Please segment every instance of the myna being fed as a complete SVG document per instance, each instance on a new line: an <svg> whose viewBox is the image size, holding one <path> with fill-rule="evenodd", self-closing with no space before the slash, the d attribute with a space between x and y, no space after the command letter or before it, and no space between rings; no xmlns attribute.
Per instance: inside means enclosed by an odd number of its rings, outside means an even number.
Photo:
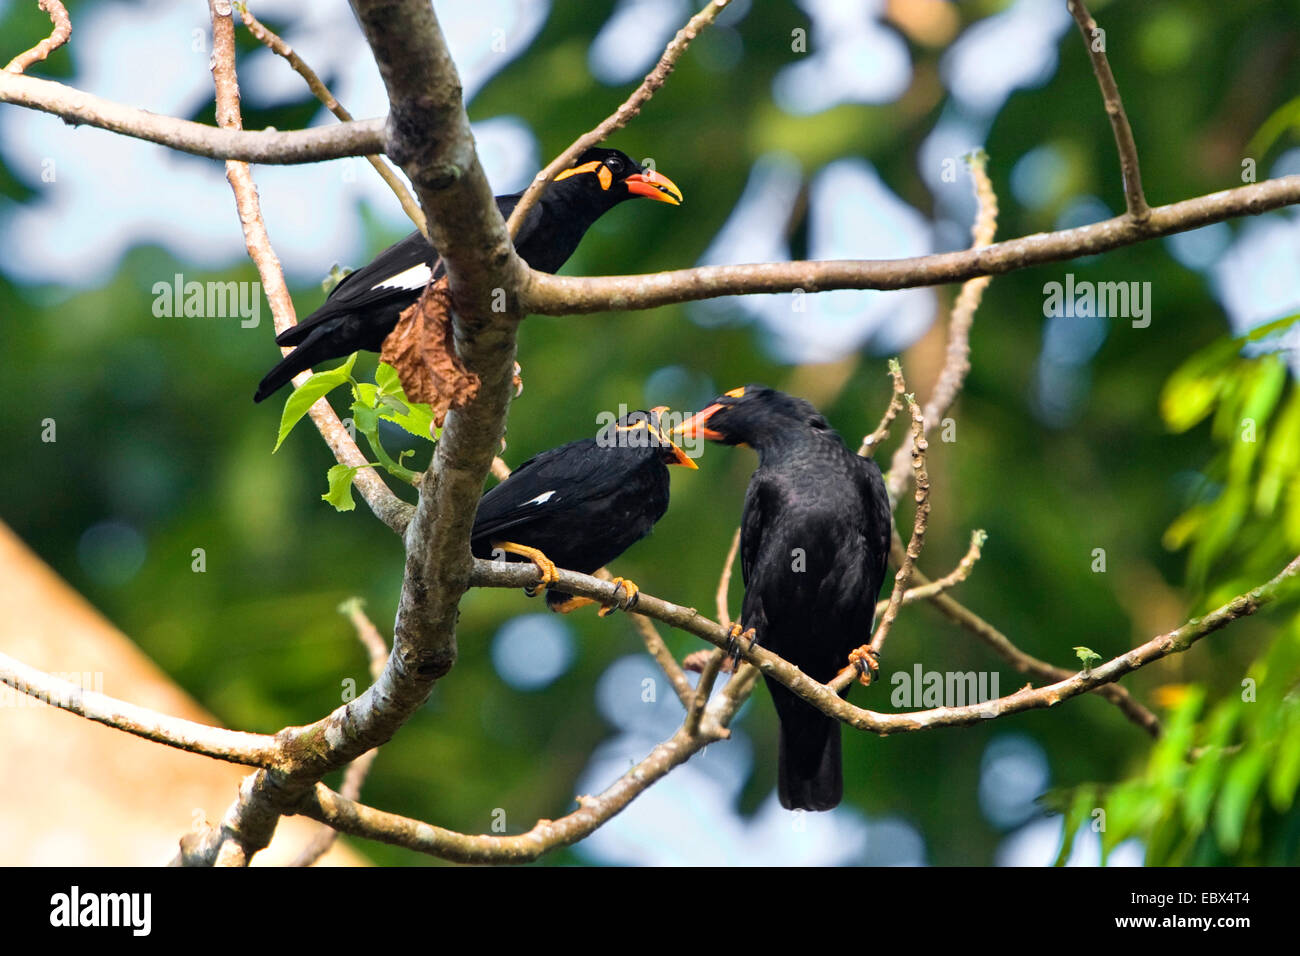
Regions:
<svg viewBox="0 0 1300 956"><path fill-rule="evenodd" d="M746 491L741 526L740 552L745 591L736 637L754 641L799 667L809 678L825 684L844 668L851 652L868 641L889 552L891 513L879 466L851 451L810 403L765 386L749 385L726 392L675 431L730 445L747 444L756 450L759 460ZM766 678L780 721L778 796L786 809L829 810L842 800L841 742L839 724L771 678Z"/></svg>
<svg viewBox="0 0 1300 956"><path fill-rule="evenodd" d="M533 561L542 573L542 586L553 584L557 567L590 575L648 534L667 509L669 501L669 465L698 466L661 428L661 416L668 408L661 406L647 411L635 411L603 427L596 436L575 441L542 453L523 463L506 479L488 491L480 501L471 534L471 548L475 557ZM594 601L552 589L547 591L547 607L562 614ZM623 578L614 579L623 589L622 608L635 604L638 586ZM602 616L614 609L608 606L600 612Z"/></svg>
<svg viewBox="0 0 1300 956"><path fill-rule="evenodd" d="M345 357L358 350L380 351L403 311L416 302L427 284L445 274L438 253L418 230L381 252L370 264L346 276L330 293L324 305L276 338L278 345L296 347L260 382L253 400L261 402L303 370L330 359ZM587 230L606 212L627 199L643 197L678 206L683 194L669 178L634 161L619 150L598 147L586 150L572 167L560 173L522 221L515 240L516 251L532 269L554 273L569 259ZM502 216L507 219L522 195L524 191L495 198Z"/></svg>

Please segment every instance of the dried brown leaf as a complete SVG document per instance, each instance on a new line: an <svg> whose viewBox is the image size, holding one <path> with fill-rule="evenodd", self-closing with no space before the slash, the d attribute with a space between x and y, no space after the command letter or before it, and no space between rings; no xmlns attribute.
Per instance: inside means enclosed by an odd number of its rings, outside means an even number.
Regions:
<svg viewBox="0 0 1300 956"><path fill-rule="evenodd" d="M415 304L403 311L396 326L383 343L381 359L396 370L407 397L412 402L430 404L436 424L441 426L448 410L463 407L478 394L480 378L464 366L455 349L451 316L451 300L447 279L443 277L425 290Z"/></svg>

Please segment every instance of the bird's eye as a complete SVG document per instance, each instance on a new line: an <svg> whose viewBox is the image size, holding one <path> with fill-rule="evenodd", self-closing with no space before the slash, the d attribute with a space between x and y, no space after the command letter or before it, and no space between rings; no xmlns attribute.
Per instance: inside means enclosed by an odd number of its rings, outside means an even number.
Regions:
<svg viewBox="0 0 1300 956"><path fill-rule="evenodd" d="M618 157L611 157L607 160L606 164L612 172L617 172L621 170L623 163Z"/></svg>

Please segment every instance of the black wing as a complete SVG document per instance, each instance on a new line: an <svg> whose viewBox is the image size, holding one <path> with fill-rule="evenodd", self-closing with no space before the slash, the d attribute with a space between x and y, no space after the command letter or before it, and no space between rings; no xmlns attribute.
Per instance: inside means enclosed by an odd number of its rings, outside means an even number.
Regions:
<svg viewBox="0 0 1300 956"><path fill-rule="evenodd" d="M605 494L611 481L600 480L609 471L600 467L598 460L600 451L594 438L586 438L542 453L524 462L505 480L488 491L480 500L471 536L475 540L497 535L502 531L574 506L576 495L585 500Z"/></svg>

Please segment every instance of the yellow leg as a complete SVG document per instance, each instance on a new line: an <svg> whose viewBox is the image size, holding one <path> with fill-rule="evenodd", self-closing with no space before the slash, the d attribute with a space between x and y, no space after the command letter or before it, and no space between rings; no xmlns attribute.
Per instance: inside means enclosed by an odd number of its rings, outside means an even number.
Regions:
<svg viewBox="0 0 1300 956"><path fill-rule="evenodd" d="M567 614L573 611L590 604L598 603L594 599L580 596L571 596L566 600L559 604L552 605L551 609L558 613Z"/></svg>
<svg viewBox="0 0 1300 956"><path fill-rule="evenodd" d="M748 649L752 649L756 641L755 629L753 627L742 630L740 623L733 623L729 632L728 655L732 659L733 667L738 665L740 657L740 640L745 640L748 645Z"/></svg>
<svg viewBox="0 0 1300 956"><path fill-rule="evenodd" d="M555 583L558 579L556 565L541 551L526 545L510 542L494 542L494 548L506 552L516 554L529 559L535 564L541 574L540 587L546 587ZM526 589L531 595L536 593L537 586Z"/></svg>
<svg viewBox="0 0 1300 956"><path fill-rule="evenodd" d="M850 668L844 668L840 673L851 668L858 673L858 681L865 686L870 686L879 674L879 661L878 654L870 649L870 645L864 645L852 651L849 655Z"/></svg>
<svg viewBox="0 0 1300 956"><path fill-rule="evenodd" d="M602 617L606 616L618 609L628 609L636 603L640 588L631 580L620 577L614 577L611 582L623 589L624 597L618 604L604 606L597 614Z"/></svg>

